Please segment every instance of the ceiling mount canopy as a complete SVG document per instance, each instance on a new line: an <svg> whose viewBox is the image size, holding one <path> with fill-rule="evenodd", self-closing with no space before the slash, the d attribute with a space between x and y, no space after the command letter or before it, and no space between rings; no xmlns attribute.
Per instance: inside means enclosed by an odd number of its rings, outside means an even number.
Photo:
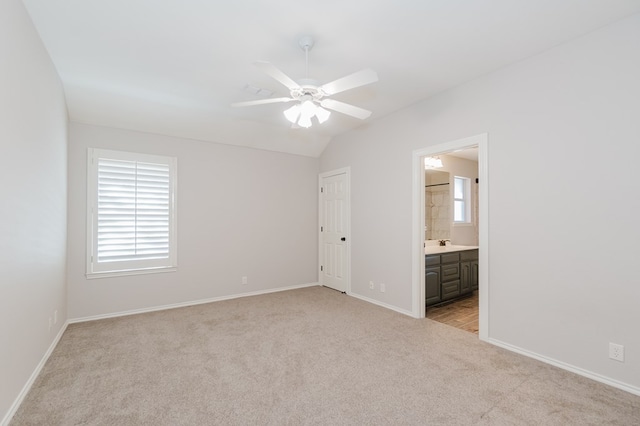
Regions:
<svg viewBox="0 0 640 426"><path fill-rule="evenodd" d="M330 116L331 110L360 119L365 119L372 115L370 111L345 103L327 98L329 96L378 81L377 73L370 69L364 69L323 85L308 76L308 54L314 45L314 39L309 36L303 36L299 41L299 45L305 52L305 78L295 81L269 62L259 61L254 62L254 65L289 89L291 97L272 98L252 101L233 103L231 107L240 107L260 105L274 103L284 103L293 101L297 103L284 111L285 118L296 126L307 128L312 126L312 118L315 117L319 123L324 123Z"/></svg>

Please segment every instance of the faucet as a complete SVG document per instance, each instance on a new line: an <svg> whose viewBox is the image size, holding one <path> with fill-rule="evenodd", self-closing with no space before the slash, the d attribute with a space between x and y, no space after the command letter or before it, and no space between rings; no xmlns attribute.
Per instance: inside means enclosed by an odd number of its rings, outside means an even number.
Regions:
<svg viewBox="0 0 640 426"><path fill-rule="evenodd" d="M450 240L446 239L441 239L443 240L439 240L439 245L442 246L446 246L446 242L450 242Z"/></svg>

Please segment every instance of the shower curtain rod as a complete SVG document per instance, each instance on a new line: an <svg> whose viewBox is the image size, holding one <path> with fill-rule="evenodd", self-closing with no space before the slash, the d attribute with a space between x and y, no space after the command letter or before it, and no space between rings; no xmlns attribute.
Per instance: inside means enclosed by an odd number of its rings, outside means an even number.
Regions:
<svg viewBox="0 0 640 426"><path fill-rule="evenodd" d="M437 184L425 185L425 188L430 187L438 186L449 185L449 183L439 183L441 184Z"/></svg>

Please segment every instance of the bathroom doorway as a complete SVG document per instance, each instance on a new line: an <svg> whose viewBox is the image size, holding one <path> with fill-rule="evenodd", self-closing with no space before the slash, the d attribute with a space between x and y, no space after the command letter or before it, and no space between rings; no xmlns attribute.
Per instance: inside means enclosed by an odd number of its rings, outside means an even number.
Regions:
<svg viewBox="0 0 640 426"><path fill-rule="evenodd" d="M445 153L435 156L425 157L425 256L426 318L476 334L479 330L478 265L478 146Z"/></svg>
<svg viewBox="0 0 640 426"><path fill-rule="evenodd" d="M449 142L414 151L413 155L414 187L414 262L414 313L417 318L426 317L428 297L433 306L433 290L427 295L425 275L427 271L426 258L426 245L445 243L446 247L433 248L431 254L442 251L453 251L462 253L458 267L469 273L468 264L475 268L477 291L472 292L462 286L460 294L448 294L443 300L437 300L437 305L443 305L463 295L474 297L477 302L477 329L480 339L488 340L488 298L489 290L488 275L488 220L487 134L472 137ZM448 173L448 183L443 174L434 173L435 179L430 179L427 174L425 164L427 157L432 165L431 170ZM466 183L469 199L465 203L458 190ZM432 190L430 203L427 203L429 197L427 184ZM456 284L457 275L446 285ZM472 253L471 248L475 251L477 259L470 259ZM461 298L469 306L473 300ZM447 260L455 257L446 255ZM431 275L430 284L434 284ZM434 163L442 166L433 167ZM429 265L432 271L434 265ZM427 211L430 207L434 211ZM430 256L430 263L434 258Z"/></svg>

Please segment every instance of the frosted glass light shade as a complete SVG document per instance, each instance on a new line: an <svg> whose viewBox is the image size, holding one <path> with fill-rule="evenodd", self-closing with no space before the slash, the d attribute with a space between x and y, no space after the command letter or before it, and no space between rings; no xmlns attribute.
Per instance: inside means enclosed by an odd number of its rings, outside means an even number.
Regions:
<svg viewBox="0 0 640 426"><path fill-rule="evenodd" d="M301 116L298 122L298 125L305 128L309 128L312 125L311 118L310 116L307 116L303 114L301 114Z"/></svg>
<svg viewBox="0 0 640 426"><path fill-rule="evenodd" d="M283 112L287 120L302 127L307 128L311 127L312 123L311 119L314 115L317 117L319 124L325 122L330 116L331 112L317 105L312 100L306 100L289 108Z"/></svg>
<svg viewBox="0 0 640 426"><path fill-rule="evenodd" d="M331 113L331 112L321 107L317 107L316 110L315 114L319 122L320 123L324 123L329 117Z"/></svg>
<svg viewBox="0 0 640 426"><path fill-rule="evenodd" d="M296 104L283 112L286 118L286 119L292 123L296 123L297 120L300 115L300 110L301 108L299 104Z"/></svg>
<svg viewBox="0 0 640 426"><path fill-rule="evenodd" d="M306 100L308 101L304 101L301 105L301 111L300 111L302 116L305 116L310 118L314 116L316 112L316 106L312 101Z"/></svg>

